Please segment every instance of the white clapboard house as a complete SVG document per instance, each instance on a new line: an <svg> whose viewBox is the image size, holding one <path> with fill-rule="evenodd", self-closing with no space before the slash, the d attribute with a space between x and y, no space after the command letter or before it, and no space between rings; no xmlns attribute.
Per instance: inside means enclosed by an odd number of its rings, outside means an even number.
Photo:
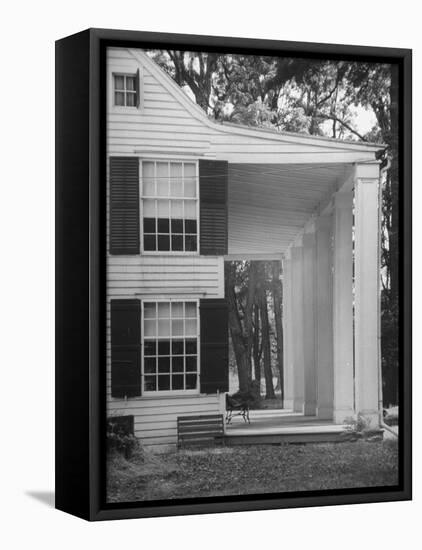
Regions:
<svg viewBox="0 0 422 550"><path fill-rule="evenodd" d="M315 419L316 425L332 429L360 413L373 425L378 426L379 402L379 163L376 159L379 145L278 132L216 122L210 119L141 49L109 48L107 56L107 228L107 415L133 415L135 432L145 445L176 443L178 416L223 413L228 385L228 315L224 292L224 260L283 259L284 303L285 403L295 421L292 431L301 429L300 418Z"/></svg>

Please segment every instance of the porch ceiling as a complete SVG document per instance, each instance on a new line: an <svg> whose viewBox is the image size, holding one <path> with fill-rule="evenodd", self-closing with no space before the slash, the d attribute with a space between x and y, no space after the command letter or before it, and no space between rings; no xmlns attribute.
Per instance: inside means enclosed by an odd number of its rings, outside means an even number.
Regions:
<svg viewBox="0 0 422 550"><path fill-rule="evenodd" d="M234 255L243 255L264 254L273 255L283 253L313 214L318 212L331 195L346 178L350 164L233 164L229 163L229 200L229 232L228 253Z"/></svg>

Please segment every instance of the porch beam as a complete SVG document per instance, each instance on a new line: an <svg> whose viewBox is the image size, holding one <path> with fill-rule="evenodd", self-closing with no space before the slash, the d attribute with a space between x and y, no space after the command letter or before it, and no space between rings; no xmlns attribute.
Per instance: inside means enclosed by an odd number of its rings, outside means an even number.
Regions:
<svg viewBox="0 0 422 550"><path fill-rule="evenodd" d="M374 426L378 425L379 419L379 346L380 331L379 286L379 250L380 246L379 217L379 167L375 165L357 165L355 180L355 368L356 390L356 411L366 418L369 424Z"/></svg>
<svg viewBox="0 0 422 550"><path fill-rule="evenodd" d="M352 237L353 229L353 192L337 192L334 199L333 227L334 235L333 282L333 328L334 404L333 418L336 423L343 423L345 419L354 416L353 325L353 245Z"/></svg>

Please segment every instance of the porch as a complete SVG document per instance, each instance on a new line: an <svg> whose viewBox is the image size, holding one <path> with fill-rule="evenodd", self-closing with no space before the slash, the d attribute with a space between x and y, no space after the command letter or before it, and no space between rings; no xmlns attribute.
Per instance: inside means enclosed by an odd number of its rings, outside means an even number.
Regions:
<svg viewBox="0 0 422 550"><path fill-rule="evenodd" d="M323 143L327 149L324 162L302 163L228 163L228 253L224 260L281 260L283 271L283 301L284 409L280 411L253 411L251 425L237 423L226 427L226 440L232 444L265 442L324 441L343 440L348 420L363 416L369 429L378 429L382 400L380 379L379 320L379 237L380 172L374 146L367 147L365 152L349 150L347 162L337 162L345 153L337 150L338 143Z"/></svg>

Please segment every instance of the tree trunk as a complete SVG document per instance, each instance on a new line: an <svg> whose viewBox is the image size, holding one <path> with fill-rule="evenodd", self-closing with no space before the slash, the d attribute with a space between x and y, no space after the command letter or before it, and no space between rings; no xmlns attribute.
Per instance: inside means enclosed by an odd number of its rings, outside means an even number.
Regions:
<svg viewBox="0 0 422 550"><path fill-rule="evenodd" d="M239 315L235 290L235 275L234 271L236 268L234 264L229 264L226 275L226 295L228 299L229 311L229 328L238 371L239 385L239 390L243 392L248 390L249 386L249 367L244 335Z"/></svg>
<svg viewBox="0 0 422 550"><path fill-rule="evenodd" d="M260 350L259 333L260 329L259 310L259 303L255 295L254 312L254 323L253 346L254 375L255 380L259 382L259 386L261 383L261 377Z"/></svg>
<svg viewBox="0 0 422 550"><path fill-rule="evenodd" d="M277 355L277 361L279 373L279 381L281 393L281 400L282 408L284 405L284 376L283 353L283 330L282 307L282 294L283 290L282 283L280 279L280 261L276 260L272 262L272 291L274 307L274 313L276 333Z"/></svg>
<svg viewBox="0 0 422 550"><path fill-rule="evenodd" d="M259 285L260 306L261 320L261 329L263 352L264 376L265 376L266 392L265 399L274 399L275 396L272 378L271 359L270 336L267 304L264 276L263 275Z"/></svg>
<svg viewBox="0 0 422 550"><path fill-rule="evenodd" d="M252 379L252 351L254 335L253 324L253 309L256 289L257 275L257 266L255 261L251 261L249 265L248 290L247 291L246 305L244 315L244 324L246 340L248 367L249 378Z"/></svg>

